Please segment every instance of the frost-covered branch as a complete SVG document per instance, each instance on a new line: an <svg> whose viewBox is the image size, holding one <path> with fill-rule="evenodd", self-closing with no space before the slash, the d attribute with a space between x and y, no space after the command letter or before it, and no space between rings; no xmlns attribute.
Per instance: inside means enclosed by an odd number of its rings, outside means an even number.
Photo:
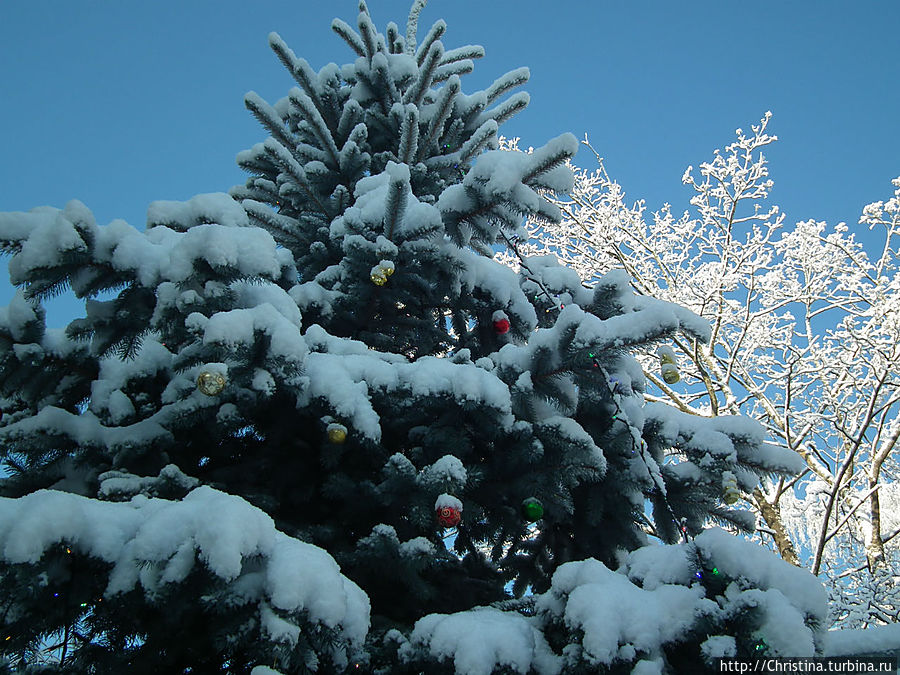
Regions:
<svg viewBox="0 0 900 675"><path fill-rule="evenodd" d="M847 565L855 569L859 557L868 560L865 570L889 563L900 571L900 555L892 546L882 552L882 532L895 530L894 515L885 520L884 499L894 504L895 451L900 410L895 392L900 368L900 283L895 245L900 222L900 179L894 180L894 197L865 206L859 223L883 234L878 246L864 246L846 225L803 220L790 227L778 206L765 204L773 185L763 150L778 139L769 133L770 112L747 133L738 128L735 140L695 170L690 166L681 180L693 193L681 216L669 203L650 215L643 201L627 203L623 188L609 177L599 153L586 140L582 143L594 153L599 167L592 171L577 169L575 187L566 197L551 199L564 217L560 224L528 223L536 241L522 247L523 255L552 254L576 270L588 284L610 269L625 268L636 292L683 304L710 321L712 337L708 346L674 338L681 380L671 385L664 381L654 354L646 353L642 363L649 384L646 397L704 417L742 412L763 422L778 443L801 454L811 472L790 489L771 488L753 499L782 554L808 544L814 569L848 554ZM833 495L832 506L820 501L820 495ZM810 493L806 485L821 485Z"/></svg>

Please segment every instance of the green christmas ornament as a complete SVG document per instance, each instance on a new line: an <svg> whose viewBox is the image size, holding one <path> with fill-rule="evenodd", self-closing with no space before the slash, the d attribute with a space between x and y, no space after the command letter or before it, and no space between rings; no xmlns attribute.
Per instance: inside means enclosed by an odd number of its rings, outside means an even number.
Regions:
<svg viewBox="0 0 900 675"><path fill-rule="evenodd" d="M529 522L534 522L541 519L544 514L544 508L541 501L533 497L523 500L521 507L521 512L524 519Z"/></svg>

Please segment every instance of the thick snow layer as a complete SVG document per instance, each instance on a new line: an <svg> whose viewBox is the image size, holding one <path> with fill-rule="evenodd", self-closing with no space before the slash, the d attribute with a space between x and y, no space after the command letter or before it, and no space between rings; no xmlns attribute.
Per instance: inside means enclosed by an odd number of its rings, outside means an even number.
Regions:
<svg viewBox="0 0 900 675"><path fill-rule="evenodd" d="M281 672L271 668L267 666L256 666L251 670L251 675L282 675Z"/></svg>
<svg viewBox="0 0 900 675"><path fill-rule="evenodd" d="M390 241L395 251L382 251L389 255L396 252L396 245L392 242L399 242L416 237L417 232L427 231L443 235L443 225L440 214L434 206L418 201L409 184L410 177L408 166L389 161L384 171L376 175L365 177L357 182L354 192L356 199L355 204L332 222L330 229L331 238L339 240L354 231L353 223L364 223L370 226L379 227L385 220L385 211L390 202L391 185L399 185L402 193L400 200L405 206L399 220L393 224L393 231L389 232L385 229L386 241Z"/></svg>
<svg viewBox="0 0 900 675"><path fill-rule="evenodd" d="M198 562L225 582L232 582L234 591L245 602L260 602L261 618L265 624L271 607L282 610L284 620L307 613L310 621L337 629L354 648L362 645L369 626L369 600L360 588L341 574L337 563L324 550L292 538L276 530L271 517L239 498L204 486L195 489L179 502L137 496L125 503L102 502L67 493L42 490L18 499L0 498L0 557L10 563L36 563L49 548L64 543L78 553L91 556L112 564L106 596L128 591L140 585L151 600L159 586L182 581ZM242 574L244 561L250 557L263 559L262 584L248 583ZM289 633L283 623L274 623L269 616L268 627L283 636Z"/></svg>
<svg viewBox="0 0 900 675"><path fill-rule="evenodd" d="M417 537L400 544L398 549L402 557L411 558L417 558L422 556L433 557L436 550L434 544L424 537Z"/></svg>
<svg viewBox="0 0 900 675"><path fill-rule="evenodd" d="M711 328L708 320L701 317L690 310L680 305L648 296L635 296L633 300L634 311L665 314L671 313L676 317L680 330L698 338L701 342L708 342L711 336Z"/></svg>
<svg viewBox="0 0 900 675"><path fill-rule="evenodd" d="M367 349L365 354L339 354L310 353L304 365L308 386L300 405L306 404L310 398L327 401L336 414L361 434L377 442L381 437L380 418L372 404L372 397L389 396L394 400L408 397L412 406L419 397L446 396L461 405L476 405L495 409L507 423L511 423L511 402L508 387L493 375L471 364L455 364L446 359L431 357L423 357L412 363L391 363L381 357L379 353Z"/></svg>
<svg viewBox="0 0 900 675"><path fill-rule="evenodd" d="M708 321L679 305L645 296L636 296L630 286L630 278L624 270L610 270L595 285L593 291L582 286L580 278L575 271L560 264L554 255L527 257L520 266L520 273L523 277L522 288L531 294L542 294L545 289L556 296L556 301L567 308L573 304L583 307L590 307L598 296L606 298L607 303L611 297L619 307L621 314L602 321L592 316L585 327L580 331L579 338L585 345L593 341L598 350L611 343L615 346L638 344L661 337L675 331L682 331L705 342L710 338L710 327Z"/></svg>
<svg viewBox="0 0 900 675"><path fill-rule="evenodd" d="M301 311L305 311L309 308L315 308L326 318L332 314L332 307L334 302L340 297L340 292L326 289L317 281L310 281L295 286L290 289L289 294Z"/></svg>
<svg viewBox="0 0 900 675"><path fill-rule="evenodd" d="M686 414L669 405L649 401L645 407L646 423L664 443L700 453L706 453L731 462L741 462L770 471L780 471L798 473L806 468L804 461L798 454L790 450L765 443L765 430L759 423L745 416L722 416L707 418ZM745 489L752 489L754 484L744 485Z"/></svg>
<svg viewBox="0 0 900 675"><path fill-rule="evenodd" d="M410 641L401 648L401 657L409 657L422 649L438 659L452 662L458 675L487 675L504 666L518 673L538 672L549 675L561 672L561 659L551 651L544 637L531 620L517 614L484 607L449 615L437 614L428 615L416 622Z"/></svg>
<svg viewBox="0 0 900 675"><path fill-rule="evenodd" d="M147 496L156 496L158 489L162 486L176 486L186 491L193 489L199 484L199 480L186 475L175 464L169 464L162 469L158 477L146 477L133 475L124 471L112 470L100 474L97 478L100 484L99 495L107 499L122 496L131 497L138 494L143 494Z"/></svg>
<svg viewBox="0 0 900 675"><path fill-rule="evenodd" d="M646 590L654 590L661 585L670 584L690 585L695 571L689 554L691 550L686 547L677 546L649 545L636 550L629 555L621 571L625 572L631 579L639 583Z"/></svg>
<svg viewBox="0 0 900 675"><path fill-rule="evenodd" d="M533 306L519 286L517 276L511 268L497 261L477 254L467 249L457 251L457 257L463 268L459 273L460 293L467 295L472 294L476 289L487 294L500 310L505 309L510 315L511 324L517 329L523 332L533 331L537 324L537 317Z"/></svg>
<svg viewBox="0 0 900 675"><path fill-rule="evenodd" d="M115 390L109 396L107 408L112 422L116 424L126 419L135 413L135 408L130 398L120 390Z"/></svg>
<svg viewBox="0 0 900 675"><path fill-rule="evenodd" d="M752 639L761 638L767 643L770 656L811 656L821 653L827 609L825 590L815 577L804 570L790 565L763 548L718 529L704 531L690 544L647 546L626 555L621 568L615 572L593 559L563 564L555 572L550 590L536 598L537 616L544 625L553 620L581 633L582 658L593 664L610 664L640 657L653 662L662 657L665 644L695 639L697 629L712 631L702 650L710 658L735 652L734 638L726 635L734 618L751 611L759 622ZM568 658L579 655L577 650L568 649Z"/></svg>
<svg viewBox="0 0 900 675"><path fill-rule="evenodd" d="M135 379L150 378L159 373L166 373L171 366L173 355L151 335L144 339L141 347L132 358L126 360L116 357L101 358L98 378L91 383L91 395L90 410L99 415L104 411L108 412L113 424L119 424L134 412L133 404L121 390L127 386L129 382Z"/></svg>
<svg viewBox="0 0 900 675"><path fill-rule="evenodd" d="M267 396L271 396L276 391L276 384L271 374L267 370L256 368L251 382L251 387Z"/></svg>
<svg viewBox="0 0 900 675"><path fill-rule="evenodd" d="M825 655L837 657L868 656L890 656L896 658L900 657L900 623L859 629L836 630L828 632L825 644Z"/></svg>
<svg viewBox="0 0 900 675"><path fill-rule="evenodd" d="M230 285L230 289L235 295L234 303L235 307L250 308L263 304L270 305L289 322L297 327L301 325L302 317L295 301L288 293L278 286L272 283L266 283L238 281Z"/></svg>
<svg viewBox="0 0 900 675"><path fill-rule="evenodd" d="M17 288L8 306L0 307L0 325L8 330L13 340L20 342L26 340L29 325L33 325L38 319L37 306L25 298L23 290Z"/></svg>
<svg viewBox="0 0 900 675"><path fill-rule="evenodd" d="M557 192L566 192L573 187L573 174L563 163L537 174L537 168L554 155L574 155L578 148L577 139L570 134L563 134L531 153L513 153L496 150L479 155L475 164L468 173L464 181L467 186L476 183L482 183L484 192L494 197L506 197L515 203L520 203L536 212L540 208L539 195L529 187L523 184L523 180L529 180L536 174L542 177L542 187Z"/></svg>
<svg viewBox="0 0 900 675"><path fill-rule="evenodd" d="M188 279L194 272L198 261L204 261L215 269L229 269L246 276L259 276L276 280L280 275L280 262L275 252L275 241L266 231L256 228L225 228L215 225L199 225L182 234L162 227L121 239L115 246L112 258L113 267L123 271L135 271L142 284L151 287L163 280L178 282Z"/></svg>
<svg viewBox="0 0 900 675"><path fill-rule="evenodd" d="M435 509L440 509L448 507L451 508L456 509L462 512L463 508L463 503L457 498L451 495L442 492L437 498L435 502Z"/></svg>
<svg viewBox="0 0 900 675"><path fill-rule="evenodd" d="M677 330L682 326L678 317L671 307L659 306L652 310L645 309L622 315L612 316L604 321L591 314L585 314L576 333L575 344L580 347L593 347L601 350L613 347L626 347L637 344L642 344ZM563 311L579 309L571 305L566 307Z"/></svg>
<svg viewBox="0 0 900 675"><path fill-rule="evenodd" d="M718 528L713 528L702 533L693 541L700 555L713 562L724 575L746 579L751 585L761 589L776 589L788 599L791 604L810 616L826 618L828 611L826 594L820 582L805 569L790 564L763 548L738 537L733 536Z"/></svg>
<svg viewBox="0 0 900 675"><path fill-rule="evenodd" d="M467 479L467 472L462 462L457 457L448 454L442 457L423 470L417 480L422 483L428 485L446 484L461 489L465 486Z"/></svg>
<svg viewBox="0 0 900 675"><path fill-rule="evenodd" d="M760 631L775 654L794 656L813 656L823 639L823 635L815 632L806 623L807 617L824 626L828 613L826 593L820 582L806 570L789 564L765 549L715 527L698 535L692 543L669 547L647 547L631 553L623 569L631 579L639 581L644 588L655 588L665 583L690 584L696 571L692 566L693 556L698 555L706 569L714 569L724 578L738 580L726 589L724 611L734 611L743 606L761 608L763 615ZM681 548L681 554L675 554L674 548Z"/></svg>
<svg viewBox="0 0 900 675"><path fill-rule="evenodd" d="M582 643L587 660L594 664L610 664L618 658L620 647L628 645L644 653L655 654L663 644L681 639L703 613L713 613L717 607L713 601L702 599L702 588L667 584L648 590L636 586L625 576L611 570L594 559L563 564L554 574L551 591L538 599L537 606L539 612L548 611L561 614L569 627L583 631Z"/></svg>
<svg viewBox="0 0 900 675"><path fill-rule="evenodd" d="M0 213L0 240L17 240L21 242L21 248L9 262L10 280L17 285L26 281L26 274L31 270L46 268L59 263L61 257L67 254L87 251L87 246L72 221L65 212L51 207L38 207L27 213L17 212Z"/></svg>
<svg viewBox="0 0 900 675"><path fill-rule="evenodd" d="M31 417L26 417L0 428L0 439L12 441L26 437L30 434L42 434L67 437L81 446L114 448L121 447L130 447L136 444L149 443L160 440L171 440L171 433L162 423L166 418L165 414L149 418L130 425L119 427L104 427L94 413L89 410L79 415L54 406L47 406Z"/></svg>
<svg viewBox="0 0 900 675"><path fill-rule="evenodd" d="M564 357L559 348L564 335L574 332L574 338L571 343L572 348L603 352L607 350L620 350L634 344L643 344L680 328L681 322L674 312L642 310L604 320L583 310L578 305L570 304L565 306L559 313L553 326L535 331L525 345L507 344L490 357L497 366L520 373L530 369L535 351L539 348L549 350L550 356L542 362L541 366L549 371L561 365Z"/></svg>
<svg viewBox="0 0 900 675"><path fill-rule="evenodd" d="M65 256L88 252L87 240L92 241L92 257L95 264L110 264L114 269L134 276L140 285L154 288L164 281L181 282L193 274L197 263L202 261L216 269L237 273L246 277L279 278L286 257L277 251L274 239L263 229L241 226L243 209L228 195L200 195L198 203L192 201L179 205L171 202L152 208L162 217L179 215L199 219L191 222L227 221L220 224L200 224L181 232L161 225L142 232L118 219L101 228L82 204L73 201L63 210L45 207L26 213L0 213L0 239L16 241L22 246L9 262L10 278L14 284L25 283L32 271L61 264Z"/></svg>
<svg viewBox="0 0 900 675"><path fill-rule="evenodd" d="M147 213L147 228L161 225L182 228L203 224L215 223L228 227L246 227L250 225L248 217L242 206L229 195L222 193L198 194L185 202L173 201L154 201L149 205Z"/></svg>
<svg viewBox="0 0 900 675"><path fill-rule="evenodd" d="M272 641L279 642L286 642L292 647L296 646L299 640L300 632L300 627L282 618L275 613L267 603L261 603L260 614L262 628Z"/></svg>
<svg viewBox="0 0 900 675"><path fill-rule="evenodd" d="M567 292L571 297L570 302L583 306L590 304L592 297L590 290L584 287L580 277L574 269L561 265L554 255L526 256L520 265L520 271L528 279L541 282L547 289L554 293ZM539 292L540 288L532 282L533 292Z"/></svg>
<svg viewBox="0 0 900 675"><path fill-rule="evenodd" d="M200 335L204 344L222 346L230 350L251 349L255 346L258 334L267 336L269 343L269 356L299 366L308 352L308 348L296 324L287 318L272 305L267 302L251 308L219 312L208 318L201 313L193 313L186 318L186 327Z"/></svg>
<svg viewBox="0 0 900 675"><path fill-rule="evenodd" d="M734 637L721 635L711 636L701 644L701 653L705 658L710 659L732 657L736 655L736 642Z"/></svg>
<svg viewBox="0 0 900 675"><path fill-rule="evenodd" d="M643 659L637 662L632 670L630 675L662 675L664 672L664 664L662 658L656 659Z"/></svg>

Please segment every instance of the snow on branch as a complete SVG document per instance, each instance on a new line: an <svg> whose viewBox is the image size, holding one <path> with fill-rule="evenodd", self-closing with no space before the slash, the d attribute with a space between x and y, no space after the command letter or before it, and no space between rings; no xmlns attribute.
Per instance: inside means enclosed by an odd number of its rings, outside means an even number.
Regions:
<svg viewBox="0 0 900 675"><path fill-rule="evenodd" d="M339 566L324 550L292 538L276 530L271 517L237 497L204 486L192 490L181 502L138 496L125 503L103 502L64 492L41 490L17 499L0 498L0 559L9 564L36 563L50 548L63 544L76 553L100 560L111 566L105 595L107 599L140 587L150 603L167 585L183 583L195 566L201 566L226 583L235 602L259 604L261 621L266 624L271 607L280 610L281 620L295 625L298 630L307 620L336 630L353 651L361 647L369 627L369 600L359 587L341 574ZM256 572L248 572L244 562L252 558L262 561Z"/></svg>

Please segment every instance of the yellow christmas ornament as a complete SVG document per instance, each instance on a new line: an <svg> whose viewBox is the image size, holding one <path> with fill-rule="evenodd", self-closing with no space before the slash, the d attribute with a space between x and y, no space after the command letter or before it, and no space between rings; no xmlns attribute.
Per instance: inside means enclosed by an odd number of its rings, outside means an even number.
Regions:
<svg viewBox="0 0 900 675"><path fill-rule="evenodd" d="M215 396L219 394L224 390L226 383L226 378L222 373L209 370L204 370L199 375L197 379L197 389L203 394L207 396Z"/></svg>
<svg viewBox="0 0 900 675"><path fill-rule="evenodd" d="M387 283L387 278L384 274L372 272L370 276L371 281L378 286L383 286Z"/></svg>
<svg viewBox="0 0 900 675"><path fill-rule="evenodd" d="M668 346L662 345L656 350L660 360L660 370L663 380L668 384L674 384L680 381L680 374L677 367L677 362L675 352Z"/></svg>
<svg viewBox="0 0 900 675"><path fill-rule="evenodd" d="M328 441L334 444L343 444L347 437L347 429L344 425L336 423L331 423L327 426L326 431Z"/></svg>

